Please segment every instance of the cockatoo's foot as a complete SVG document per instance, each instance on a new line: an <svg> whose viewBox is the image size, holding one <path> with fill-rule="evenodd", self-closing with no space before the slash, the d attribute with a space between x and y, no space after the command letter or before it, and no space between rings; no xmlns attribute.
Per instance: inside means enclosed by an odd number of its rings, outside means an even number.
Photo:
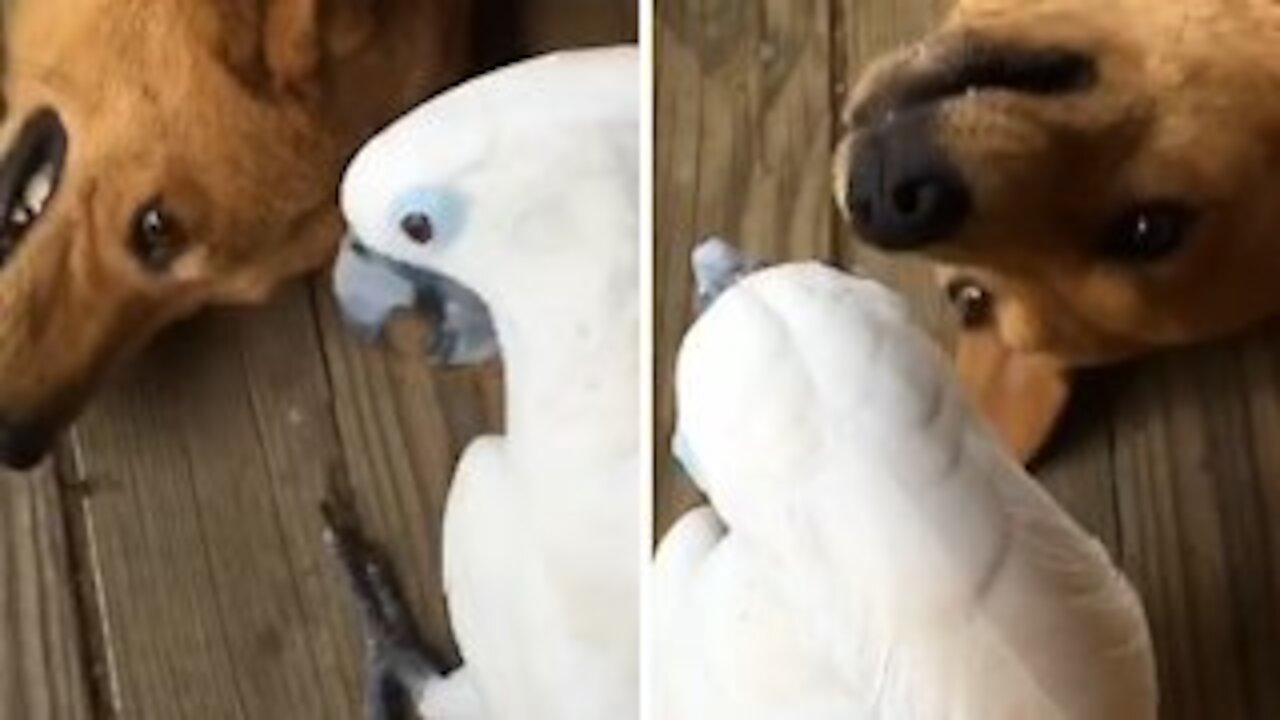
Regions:
<svg viewBox="0 0 1280 720"><path fill-rule="evenodd" d="M330 503L324 506L327 544L335 556L354 597L366 646L366 720L392 720L416 713L428 686L441 678L441 672L419 640L406 607L384 558L362 535L353 517Z"/></svg>

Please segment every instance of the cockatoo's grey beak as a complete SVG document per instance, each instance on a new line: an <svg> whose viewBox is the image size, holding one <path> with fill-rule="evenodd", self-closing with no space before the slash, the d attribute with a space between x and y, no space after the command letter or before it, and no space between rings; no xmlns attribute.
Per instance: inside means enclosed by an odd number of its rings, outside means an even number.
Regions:
<svg viewBox="0 0 1280 720"><path fill-rule="evenodd" d="M486 304L475 292L446 276L419 269L413 269L420 292L419 297L420 307L436 320L435 337L427 352L438 363L448 366L461 366L482 364L498 356L500 351L496 330Z"/></svg>
<svg viewBox="0 0 1280 720"><path fill-rule="evenodd" d="M483 363L497 356L499 348L495 329L486 305L480 297L464 286L443 275L390 260L365 248L353 237L344 241L334 272L334 289L346 322L366 339L375 340L382 336L386 323L397 310L421 311L435 323L434 339L426 351L429 357L442 365L453 366Z"/></svg>
<svg viewBox="0 0 1280 720"><path fill-rule="evenodd" d="M417 290L411 282L397 273L379 258L358 245L353 238L348 237L343 243L333 274L333 287L345 322L363 338L372 341L379 339L389 318L397 309L412 309L416 303Z"/></svg>
<svg viewBox="0 0 1280 720"><path fill-rule="evenodd" d="M699 312L705 311L726 291L744 277L759 269L761 264L741 254L738 250L722 239L713 237L706 240L696 247L692 256L692 264L697 290L697 305Z"/></svg>

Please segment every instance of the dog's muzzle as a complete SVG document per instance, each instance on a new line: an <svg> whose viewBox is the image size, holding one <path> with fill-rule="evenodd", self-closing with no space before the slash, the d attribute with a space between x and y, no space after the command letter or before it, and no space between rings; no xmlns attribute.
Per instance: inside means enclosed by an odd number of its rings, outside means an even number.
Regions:
<svg viewBox="0 0 1280 720"><path fill-rule="evenodd" d="M53 443L55 433L41 424L7 423L0 420L0 464L12 470L30 470L48 455Z"/></svg>
<svg viewBox="0 0 1280 720"><path fill-rule="evenodd" d="M869 243L889 251L919 250L957 235L975 208L971 190L961 170L954 165L937 139L938 108L955 99L977 99L993 93L1048 97L1083 91L1097 83L1097 70L1091 57L1061 48L1035 49L968 39L939 41L939 48L908 54L852 111L846 186L843 190L844 209L856 232Z"/></svg>

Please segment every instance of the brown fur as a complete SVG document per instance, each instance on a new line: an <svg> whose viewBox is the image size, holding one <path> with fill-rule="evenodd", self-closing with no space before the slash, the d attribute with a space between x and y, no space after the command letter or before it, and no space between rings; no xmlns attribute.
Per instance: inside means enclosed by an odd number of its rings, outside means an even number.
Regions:
<svg viewBox="0 0 1280 720"><path fill-rule="evenodd" d="M69 133L69 152L60 187L44 214L0 272L0 460L23 462L77 411L103 372L141 347L162 327L209 304L259 302L283 281L324 264L342 233L335 190L343 164L363 140L407 107L459 76L466 59L466 0L24 0L8 18L7 123L0 136L7 148L24 119L44 105L58 111ZM166 272L148 271L129 250L133 219L142 205L158 197L178 224L182 253Z"/></svg>
<svg viewBox="0 0 1280 720"><path fill-rule="evenodd" d="M1280 4L1263 0L960 0L944 27L917 46L884 59L868 71L850 101L850 117L859 117L836 159L837 193L842 195L867 114L911 77L934 71L961 40L974 37L1029 47L1064 47L1089 54L1097 63L1099 83L1078 93L1049 97L997 92L945 100L934 109L933 139L967 179L975 209L956 236L922 250L944 266L943 276L965 275L985 285L994 298L991 326L962 336L963 377L1008 437L1018 437L1019 451L1028 457L1042 444L1067 397L1052 390L1075 367L1113 362L1159 347L1223 337L1277 313L1280 305L1275 285L1280 274ZM1152 264L1128 265L1099 256L1097 242L1110 220L1136 202L1170 198L1184 201L1199 213L1186 246L1177 254ZM1028 377L1040 388L1028 392Z"/></svg>

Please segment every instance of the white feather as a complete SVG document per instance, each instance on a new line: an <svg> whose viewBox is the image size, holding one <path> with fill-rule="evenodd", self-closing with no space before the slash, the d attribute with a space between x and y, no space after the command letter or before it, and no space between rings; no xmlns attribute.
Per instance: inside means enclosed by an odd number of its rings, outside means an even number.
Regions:
<svg viewBox="0 0 1280 720"><path fill-rule="evenodd" d="M761 271L728 290L697 323L684 342L678 366L679 447L713 505L688 518L664 540L657 560L655 670L660 720L871 718L900 720L1005 719L1142 720L1157 716L1154 666L1145 617L1135 594L1100 545L1076 525L1000 447L963 398L944 358L910 321L902 303L885 288L815 263Z"/></svg>

